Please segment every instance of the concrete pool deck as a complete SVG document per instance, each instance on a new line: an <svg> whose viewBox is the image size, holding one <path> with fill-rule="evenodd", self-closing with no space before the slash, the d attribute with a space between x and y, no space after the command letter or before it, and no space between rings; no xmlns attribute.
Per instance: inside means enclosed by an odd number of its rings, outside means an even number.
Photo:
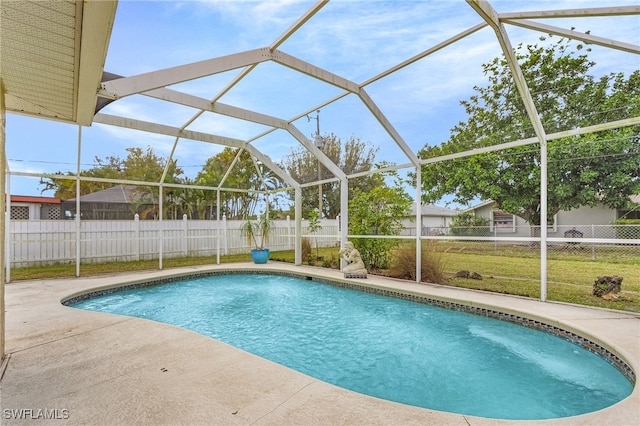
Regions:
<svg viewBox="0 0 640 426"><path fill-rule="evenodd" d="M0 424L113 425L337 425L412 424L495 425L523 423L440 412L389 402L344 390L201 335L172 326L146 320L80 310L64 306L60 301L95 288L213 270L261 269L287 271L311 276L342 279L339 271L271 262L265 265L244 263L190 267L83 278L24 281L6 284L6 358L0 370ZM587 337L618 355L638 374L640 370L640 315L636 314L555 303L475 291L386 279L369 275L368 279L350 281L425 295L429 297L496 309L544 321ZM609 408L585 415L555 420L525 422L554 425L640 425L640 392L636 386L631 396Z"/></svg>

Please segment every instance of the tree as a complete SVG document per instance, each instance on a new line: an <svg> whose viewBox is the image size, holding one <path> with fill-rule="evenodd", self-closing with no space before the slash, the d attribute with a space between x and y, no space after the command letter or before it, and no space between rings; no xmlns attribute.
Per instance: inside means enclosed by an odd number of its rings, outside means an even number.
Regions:
<svg viewBox="0 0 640 426"><path fill-rule="evenodd" d="M108 156L104 158L95 157L93 168L79 172L82 177L115 179L159 183L167 163L166 159L155 154L152 147L147 147L144 151L138 147L131 147L126 149L127 157L122 159L115 155ZM76 197L75 173L67 172L68 179L58 178L44 179L40 182L44 187L41 192L53 190L54 196L64 200ZM112 187L114 183L81 180L80 185L80 196ZM173 182L178 181L183 172L177 165L177 161L173 159L169 165L166 182ZM151 192L145 187L141 187L140 192Z"/></svg>
<svg viewBox="0 0 640 426"><path fill-rule="evenodd" d="M269 169L259 164L262 180L256 169L256 165L248 152L243 150L237 160L238 149L226 147L223 151L208 159L202 170L195 179L198 185L218 187L221 183L223 187L254 191L273 190L283 187L282 181ZM241 191L223 191L221 195L222 211L230 219L242 219L250 212L255 211L259 200L254 194ZM227 170L233 165L231 172L227 176ZM211 196L215 196L215 192L211 191Z"/></svg>
<svg viewBox="0 0 640 426"><path fill-rule="evenodd" d="M335 164L347 174L351 174L371 170L374 165L374 160L378 149L363 141L358 138L350 137L344 145L336 135L330 134L323 137L324 144L320 150ZM287 155L282 162L281 166L296 182L307 183L334 177L325 167L321 165L314 155L302 147ZM322 183L322 210L319 217L336 217L340 212L340 199L339 182ZM317 186L302 188L302 216L308 216L311 211L319 207L319 192ZM364 191L368 191L380 182L370 175L350 180L350 199L353 195L351 188L357 187ZM295 202L295 194L289 193L290 201Z"/></svg>
<svg viewBox="0 0 640 426"><path fill-rule="evenodd" d="M627 77L620 73L606 75L597 79L587 73L595 65L585 53L577 54L584 46L578 44L575 51L570 51L570 42L563 38L546 48L536 45L518 46L516 54L541 120L547 134L640 115L640 70ZM548 141L548 218L562 210L570 210L584 205L593 206L600 202L612 208L619 208L627 204L629 195L640 192L640 128L635 126ZM426 165L422 171L423 203L435 202L453 193L453 202L466 204L475 199L494 200L501 210L520 216L533 225L540 225L540 146L531 145ZM448 141L439 146L426 146L417 154L423 159L490 146L534 136L533 129L511 75L505 57L500 57L482 66L491 84L486 87L474 87L476 94L462 103L469 117L455 126Z"/></svg>
<svg viewBox="0 0 640 426"><path fill-rule="evenodd" d="M410 215L410 211L413 201L404 189L398 179L393 187L379 185L368 191L364 191L359 188L355 188L353 197L349 205L349 233L359 235L398 235L401 227L401 219ZM393 249L399 243L395 240L385 238L377 239L362 238L353 240L354 246L358 249L367 268L379 268L384 269L389 268Z"/></svg>
<svg viewBox="0 0 640 426"><path fill-rule="evenodd" d="M308 229L310 233L315 234L323 228L320 222L318 209L313 209L309 214L309 220ZM318 240L316 234L315 238L316 252L316 258L318 258L319 254Z"/></svg>

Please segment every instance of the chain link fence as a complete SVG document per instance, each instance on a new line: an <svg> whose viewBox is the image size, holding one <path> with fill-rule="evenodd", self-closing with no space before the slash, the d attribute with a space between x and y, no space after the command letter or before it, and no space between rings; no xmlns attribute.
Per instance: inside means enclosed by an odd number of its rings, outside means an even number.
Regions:
<svg viewBox="0 0 640 426"><path fill-rule="evenodd" d="M547 229L547 246L549 258L570 256L592 260L607 259L614 257L640 257L640 225L556 225ZM511 227L505 228L485 226L473 227L435 227L423 228L421 236L445 241L458 242L455 246L464 245L466 250L475 252L512 253L517 252L522 255L539 255L540 241L540 227Z"/></svg>

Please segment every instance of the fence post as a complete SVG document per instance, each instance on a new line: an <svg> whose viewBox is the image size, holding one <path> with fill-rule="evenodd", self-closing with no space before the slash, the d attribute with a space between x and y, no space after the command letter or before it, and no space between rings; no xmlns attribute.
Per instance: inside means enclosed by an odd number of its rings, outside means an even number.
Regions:
<svg viewBox="0 0 640 426"><path fill-rule="evenodd" d="M136 213L134 216L134 235L135 251L134 255L136 261L140 261L140 243L141 245L140 236L140 227L139 214Z"/></svg>
<svg viewBox="0 0 640 426"><path fill-rule="evenodd" d="M226 214L222 216L222 222L223 238L223 244L224 244L223 248L223 252L226 256L228 254L227 233L227 219Z"/></svg>
<svg viewBox="0 0 640 426"><path fill-rule="evenodd" d="M186 258L188 255L188 219L186 214L183 214L182 221L183 219L183 250L183 254Z"/></svg>
<svg viewBox="0 0 640 426"><path fill-rule="evenodd" d="M291 226L291 222L290 215L287 215L286 218L287 239L287 249L290 250L292 246L292 239Z"/></svg>
<svg viewBox="0 0 640 426"><path fill-rule="evenodd" d="M5 252L4 256L5 266L5 284L11 282L11 261L12 257L11 244L11 194L10 184L11 178L8 172L5 176L6 182L6 194L9 194L6 197L6 202L5 209L6 207L5 218Z"/></svg>
<svg viewBox="0 0 640 426"><path fill-rule="evenodd" d="M595 243L592 243L592 260L595 260ZM592 233L592 238L595 238L595 225L593 224L591 225Z"/></svg>

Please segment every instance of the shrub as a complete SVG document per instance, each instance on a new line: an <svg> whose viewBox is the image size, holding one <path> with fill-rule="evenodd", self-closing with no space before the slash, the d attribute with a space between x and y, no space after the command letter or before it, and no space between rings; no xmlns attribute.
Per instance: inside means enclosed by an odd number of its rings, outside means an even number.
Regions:
<svg viewBox="0 0 640 426"><path fill-rule="evenodd" d="M640 239L640 219L619 219L611 223L613 225L625 225L623 226L615 226L616 238L623 239Z"/></svg>
<svg viewBox="0 0 640 426"><path fill-rule="evenodd" d="M490 235L489 220L481 216L477 216L469 212L462 212L453 217L451 225L451 234L455 236L486 236Z"/></svg>
<svg viewBox="0 0 640 426"><path fill-rule="evenodd" d="M444 263L442 257L442 253L436 250L437 242L427 240L422 243L421 276L421 281L431 283L442 284L446 284L446 277L444 271ZM414 243L402 243L394 250L389 271L389 276L397 278L415 281L416 277L416 251Z"/></svg>
<svg viewBox="0 0 640 426"><path fill-rule="evenodd" d="M336 254L332 253L328 259L326 258L322 260L322 266L326 268L337 269L341 268L340 267L340 262L339 258L337 258Z"/></svg>
<svg viewBox="0 0 640 426"><path fill-rule="evenodd" d="M349 204L349 232L356 235L381 236L394 236L399 234L401 226L400 218L409 216L412 200L401 185L392 188L380 186L365 192L354 188L354 195ZM372 238L356 238L351 240L359 252L365 265L368 270L386 269L390 267L391 253L398 244L398 240L383 238L378 239Z"/></svg>

